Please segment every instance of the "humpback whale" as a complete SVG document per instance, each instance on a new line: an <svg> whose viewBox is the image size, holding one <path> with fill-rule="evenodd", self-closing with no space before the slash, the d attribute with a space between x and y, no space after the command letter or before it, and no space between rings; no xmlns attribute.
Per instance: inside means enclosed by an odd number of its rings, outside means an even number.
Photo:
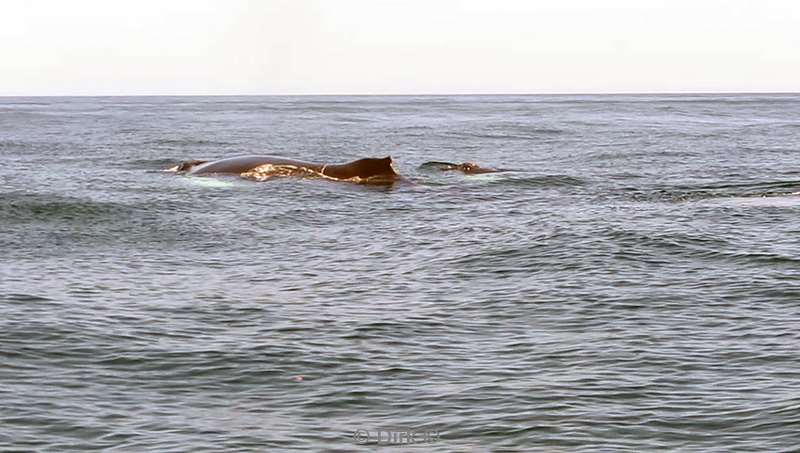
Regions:
<svg viewBox="0 0 800 453"><path fill-rule="evenodd" d="M167 170L192 175L202 176L215 175L237 175L247 179L264 180L277 176L294 176L313 177L366 184L391 184L402 178L394 170L391 157L379 158L364 158L341 164L323 164L300 161L274 156L239 156L212 161L194 160L185 161Z"/></svg>
<svg viewBox="0 0 800 453"><path fill-rule="evenodd" d="M465 174L479 174L500 172L504 170L482 167L475 163L470 162L466 162L458 164L447 162L430 161L422 164L419 168L433 168L442 171L460 171Z"/></svg>

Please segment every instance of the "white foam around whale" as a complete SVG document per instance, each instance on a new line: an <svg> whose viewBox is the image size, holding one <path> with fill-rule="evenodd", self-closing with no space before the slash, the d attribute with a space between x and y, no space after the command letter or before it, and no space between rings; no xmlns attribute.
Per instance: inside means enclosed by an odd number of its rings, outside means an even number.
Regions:
<svg viewBox="0 0 800 453"><path fill-rule="evenodd" d="M228 188L236 186L235 182L229 181L225 181L213 178L207 177L191 177L187 179L191 185L195 186L211 188Z"/></svg>
<svg viewBox="0 0 800 453"><path fill-rule="evenodd" d="M501 180L509 178L501 173L484 173L482 174L475 174L465 175L465 180L469 181L480 182L492 182Z"/></svg>

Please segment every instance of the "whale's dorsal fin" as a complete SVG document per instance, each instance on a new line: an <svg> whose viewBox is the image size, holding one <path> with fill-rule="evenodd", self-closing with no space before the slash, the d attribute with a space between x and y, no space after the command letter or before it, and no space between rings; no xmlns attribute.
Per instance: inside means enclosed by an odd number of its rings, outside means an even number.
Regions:
<svg viewBox="0 0 800 453"><path fill-rule="evenodd" d="M365 158L359 159L343 164L326 166L324 170L324 175L338 179L351 179L355 178L363 180L371 179L376 180L382 178L389 180L398 178L399 176L392 166L392 159L390 155L383 158Z"/></svg>
<svg viewBox="0 0 800 453"><path fill-rule="evenodd" d="M394 175L396 174L392 165L392 159L390 155L383 158L364 158L354 161L347 165L352 167L353 171L357 174L353 176L358 176L363 178L380 175Z"/></svg>

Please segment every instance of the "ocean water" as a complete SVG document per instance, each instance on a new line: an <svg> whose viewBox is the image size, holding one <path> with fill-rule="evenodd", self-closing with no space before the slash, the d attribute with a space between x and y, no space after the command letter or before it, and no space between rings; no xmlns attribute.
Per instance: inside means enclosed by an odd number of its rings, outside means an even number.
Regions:
<svg viewBox="0 0 800 453"><path fill-rule="evenodd" d="M800 95L578 95L564 96L0 98L0 450L137 452L296 451L616 451L797 451L800 434ZM160 172L182 160L219 158L243 154L272 154L323 163L389 155L409 182L384 188L292 177L256 183L232 177L200 178ZM475 176L418 169L427 160L479 163L511 171Z"/></svg>

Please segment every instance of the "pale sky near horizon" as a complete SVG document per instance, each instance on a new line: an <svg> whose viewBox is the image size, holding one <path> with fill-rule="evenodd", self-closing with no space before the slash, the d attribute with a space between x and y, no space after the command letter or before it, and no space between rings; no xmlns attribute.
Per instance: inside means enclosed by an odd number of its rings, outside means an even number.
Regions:
<svg viewBox="0 0 800 453"><path fill-rule="evenodd" d="M288 94L594 93L615 92L800 92L800 0L254 0L147 0L125 1L89 0L3 0L0 4L0 95Z"/></svg>

